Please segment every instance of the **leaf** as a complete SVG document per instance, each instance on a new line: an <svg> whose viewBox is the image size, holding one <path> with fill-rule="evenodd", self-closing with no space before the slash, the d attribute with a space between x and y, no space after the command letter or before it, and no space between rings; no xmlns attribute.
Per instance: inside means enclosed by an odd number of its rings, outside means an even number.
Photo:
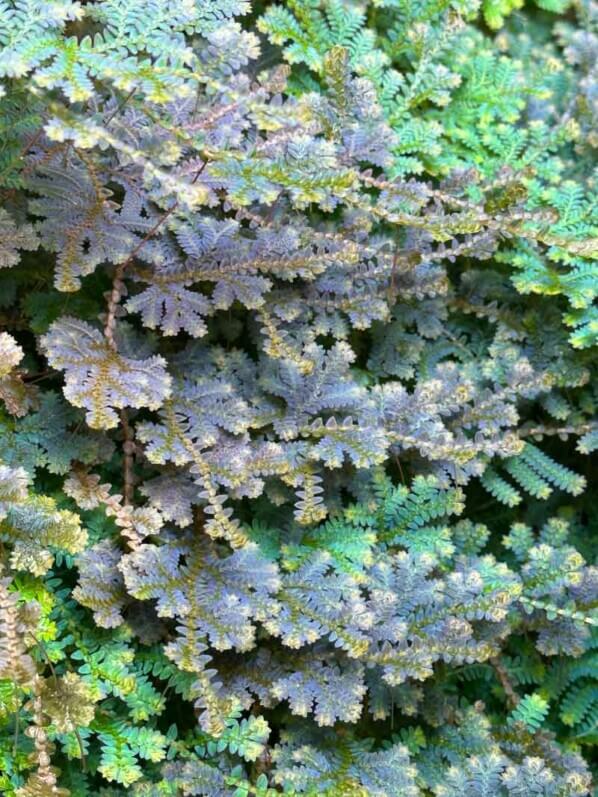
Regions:
<svg viewBox="0 0 598 797"><path fill-rule="evenodd" d="M58 678L51 677L44 680L41 690L41 695L44 711L50 718L57 731L61 733L73 732L77 727L88 727L92 721L95 713L94 704L99 698L99 694L88 684L83 681L80 676L72 672L68 672Z"/></svg>
<svg viewBox="0 0 598 797"><path fill-rule="evenodd" d="M52 367L65 371L64 395L74 406L87 408L86 419L92 429L108 429L118 425L118 416L115 410L126 407L158 409L170 394L171 382L162 357L154 356L141 361L124 357L113 351L101 333L86 323L70 317L65 317L55 322L41 339L41 347Z"/></svg>
<svg viewBox="0 0 598 797"><path fill-rule="evenodd" d="M28 224L17 227L13 220L10 216L4 209L0 209L0 269L13 266L18 263L20 258L18 253L19 249L34 250L38 248L39 242L36 234L32 225Z"/></svg>

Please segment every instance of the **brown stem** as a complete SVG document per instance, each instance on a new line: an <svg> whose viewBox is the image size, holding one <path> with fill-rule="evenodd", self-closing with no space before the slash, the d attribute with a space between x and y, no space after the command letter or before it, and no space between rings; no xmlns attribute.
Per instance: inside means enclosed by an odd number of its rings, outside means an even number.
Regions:
<svg viewBox="0 0 598 797"><path fill-rule="evenodd" d="M25 382L31 383L39 381L48 377L55 374L54 370L49 369L38 373L26 373L28 372L19 373L20 378Z"/></svg>
<svg viewBox="0 0 598 797"><path fill-rule="evenodd" d="M43 134L44 130L43 125L26 145L25 144L20 153L20 158L24 157L24 156L39 140Z"/></svg>
<svg viewBox="0 0 598 797"><path fill-rule="evenodd" d="M79 732L77 728L74 728L74 734L77 740L80 751L81 757L81 763L82 771L85 772L87 771L87 762L83 742Z"/></svg>
<svg viewBox="0 0 598 797"><path fill-rule="evenodd" d="M116 320L117 309L124 290L123 276L126 268L135 258L148 241L154 236L159 229L180 204L177 199L172 206L162 215L139 243L122 263L118 265L114 276L112 288L108 302L107 315L104 333L111 348L116 351L116 343L114 339L114 331ZM197 180L205 168L208 162L206 158L196 173L191 183L192 186Z"/></svg>
<svg viewBox="0 0 598 797"><path fill-rule="evenodd" d="M502 686L509 704L513 709L518 705L520 698L515 689L510 679L506 669L497 655L488 660L493 667Z"/></svg>
<svg viewBox="0 0 598 797"><path fill-rule="evenodd" d="M56 682L57 678L56 672L52 662L43 643L36 637L37 636L30 631L29 630L29 634L36 644L40 649L51 671L53 678L54 682Z"/></svg>
<svg viewBox="0 0 598 797"><path fill-rule="evenodd" d="M13 758L16 758L18 750L18 741L19 737L20 725L19 704L17 702L17 707L15 711L15 727L13 741ZM18 694L18 686L15 680L13 683L13 688L15 696L19 695Z"/></svg>
<svg viewBox="0 0 598 797"><path fill-rule="evenodd" d="M120 104L117 107L107 118L104 123L107 126L123 109L129 101L133 95L136 89L135 85Z"/></svg>
<svg viewBox="0 0 598 797"><path fill-rule="evenodd" d="M122 279L124 268L126 261L125 263L118 265L116 269L108 302L106 320L104 330L104 334L110 347L116 352L117 346L114 336L117 309L121 299L124 287L124 283Z"/></svg>
<svg viewBox="0 0 598 797"><path fill-rule="evenodd" d="M401 462L397 454L394 455L394 460L398 468L401 480L404 486L405 484L406 486L406 482L402 467Z"/></svg>
<svg viewBox="0 0 598 797"><path fill-rule="evenodd" d="M104 334L110 348L115 352L117 351L117 344L114 336L116 324L117 311L125 289L125 284L123 280L125 270L145 245L154 235L180 204L177 199L168 211L164 213L131 252L125 260L116 267L111 290L108 301ZM123 454L123 503L124 507L132 505L134 492L134 457L135 451L134 434L129 422L126 410L119 412L124 435ZM206 158L196 173L191 184L195 183L208 163Z"/></svg>
<svg viewBox="0 0 598 797"><path fill-rule="evenodd" d="M577 426L549 427L541 425L533 428L523 429L518 432L519 437L539 436L572 435L583 435L597 427L595 423L591 423L581 424Z"/></svg>

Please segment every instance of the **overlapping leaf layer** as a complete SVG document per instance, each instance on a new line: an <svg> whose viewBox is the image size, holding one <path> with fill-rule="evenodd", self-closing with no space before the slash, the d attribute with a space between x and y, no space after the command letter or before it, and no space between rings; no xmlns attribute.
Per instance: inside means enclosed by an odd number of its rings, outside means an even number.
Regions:
<svg viewBox="0 0 598 797"><path fill-rule="evenodd" d="M594 793L598 728L598 526L591 498L591 453L597 448L596 393L598 4L592 0L262 0L251 6L244 0L0 0L0 614L0 792L8 797L275 797L582 797Z"/></svg>

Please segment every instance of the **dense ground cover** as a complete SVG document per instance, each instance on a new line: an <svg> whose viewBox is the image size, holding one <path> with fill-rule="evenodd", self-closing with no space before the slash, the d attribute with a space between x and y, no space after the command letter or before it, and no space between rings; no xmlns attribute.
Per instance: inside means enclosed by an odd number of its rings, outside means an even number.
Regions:
<svg viewBox="0 0 598 797"><path fill-rule="evenodd" d="M507 797L592 795L598 733L598 519L592 501L591 454L598 445L596 390L598 4L584 0L293 0L250 7L244 0L1 0L0 5L0 518L0 792L8 797L156 796Z"/></svg>

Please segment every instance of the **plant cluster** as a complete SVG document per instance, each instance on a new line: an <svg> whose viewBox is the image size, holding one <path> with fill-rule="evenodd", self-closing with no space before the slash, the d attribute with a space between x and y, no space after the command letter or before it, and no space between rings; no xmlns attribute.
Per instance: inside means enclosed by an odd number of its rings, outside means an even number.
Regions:
<svg viewBox="0 0 598 797"><path fill-rule="evenodd" d="M0 554L0 791L7 797L276 797L580 797L593 794L598 736L598 519L590 501L590 456L598 446L596 358L598 273L598 4L591 0L260 0L251 8L246 0L0 0Z"/></svg>

